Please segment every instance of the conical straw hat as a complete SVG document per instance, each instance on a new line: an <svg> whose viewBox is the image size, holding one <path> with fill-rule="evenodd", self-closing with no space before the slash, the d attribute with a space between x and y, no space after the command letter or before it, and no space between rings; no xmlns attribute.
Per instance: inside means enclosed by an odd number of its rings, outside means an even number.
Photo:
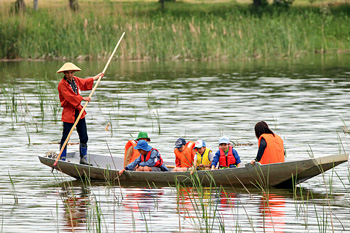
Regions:
<svg viewBox="0 0 350 233"><path fill-rule="evenodd" d="M61 73L65 71L81 71L81 69L72 63L70 62L68 62L64 64L57 72L57 73Z"/></svg>

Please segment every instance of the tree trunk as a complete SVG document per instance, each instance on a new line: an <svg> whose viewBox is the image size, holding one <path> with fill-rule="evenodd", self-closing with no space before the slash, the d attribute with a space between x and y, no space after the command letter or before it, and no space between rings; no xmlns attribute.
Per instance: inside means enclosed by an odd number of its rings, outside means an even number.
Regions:
<svg viewBox="0 0 350 233"><path fill-rule="evenodd" d="M71 10L76 11L80 10L79 9L79 5L78 0L69 0L69 5Z"/></svg>
<svg viewBox="0 0 350 233"><path fill-rule="evenodd" d="M260 7L261 5L261 0L253 0L253 3L255 7Z"/></svg>
<svg viewBox="0 0 350 233"><path fill-rule="evenodd" d="M163 10L165 6L164 2L165 4L165 0L159 0L159 2L161 3L161 7Z"/></svg>
<svg viewBox="0 0 350 233"><path fill-rule="evenodd" d="M38 8L38 0L34 0L33 3L33 9L36 11Z"/></svg>
<svg viewBox="0 0 350 233"><path fill-rule="evenodd" d="M21 12L25 12L26 8L24 0L16 0L15 5L15 12L17 13Z"/></svg>
<svg viewBox="0 0 350 233"><path fill-rule="evenodd" d="M263 7L267 6L268 5L268 1L266 0L253 0L253 4L256 8ZM280 1L278 0L273 0L276 1Z"/></svg>

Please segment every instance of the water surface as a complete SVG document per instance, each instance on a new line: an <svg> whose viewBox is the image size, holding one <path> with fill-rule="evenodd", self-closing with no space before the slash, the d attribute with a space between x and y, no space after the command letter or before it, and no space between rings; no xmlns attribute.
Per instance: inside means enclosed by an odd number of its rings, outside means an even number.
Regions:
<svg viewBox="0 0 350 233"><path fill-rule="evenodd" d="M0 114L0 160L2 164L0 172L1 218L0 228L2 232L50 232L55 231L94 232L100 230L104 232L200 232L206 230L216 232L345 232L350 228L349 163L342 164L333 171L329 171L302 184L294 196L293 190L268 189L266 194L261 190L248 190L232 187L218 188L214 190L183 187L178 190L172 187L119 187L115 184L97 183L85 184L55 172L40 163L37 156L51 150L57 151L62 129L57 88L61 76L55 73L63 63L58 61L34 62L23 61L19 62L0 62L1 77ZM90 152L109 155L107 144L114 156L123 156L126 141L137 136L139 131L147 131L152 140L151 145L159 150L165 160L174 160L173 145L179 136L188 140L204 139L211 150L216 151L219 137L226 134L234 144L244 164L255 158L258 144L253 129L256 122L263 120L284 139L288 160L302 159L340 153L349 150L349 135L343 132L344 124L349 123L349 111L350 71L348 67L350 55L334 56L312 57L296 61L213 62L209 63L185 62L162 63L142 62L112 62L87 108L87 118ZM104 67L104 62L75 62L84 71L76 73L80 78L98 74ZM75 132L69 142L79 142ZM71 145L68 150L77 151L78 145ZM88 97L89 91L82 94ZM109 123L108 131L104 130Z"/></svg>

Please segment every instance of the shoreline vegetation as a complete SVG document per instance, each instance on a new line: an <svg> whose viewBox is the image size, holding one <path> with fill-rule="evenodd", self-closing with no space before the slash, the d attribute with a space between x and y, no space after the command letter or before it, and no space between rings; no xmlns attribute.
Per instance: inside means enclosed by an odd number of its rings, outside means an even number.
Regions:
<svg viewBox="0 0 350 233"><path fill-rule="evenodd" d="M269 5L258 9L247 3L230 2L204 3L193 4L188 2L166 2L165 9L161 9L160 3L146 1L142 2L80 1L80 9L77 13L69 10L68 1L49 1L40 6L35 12L29 3L25 13L15 14L13 8L13 2L0 1L0 56L1 60L89 60L107 60L121 34L125 31L126 35L117 52L116 59L125 60L151 60L156 61L193 60L198 61L268 59L276 58L281 59L293 59L312 54L337 53L350 53L350 28L347 23L350 18L350 4L345 2L341 3L316 3L294 4L288 7Z"/></svg>

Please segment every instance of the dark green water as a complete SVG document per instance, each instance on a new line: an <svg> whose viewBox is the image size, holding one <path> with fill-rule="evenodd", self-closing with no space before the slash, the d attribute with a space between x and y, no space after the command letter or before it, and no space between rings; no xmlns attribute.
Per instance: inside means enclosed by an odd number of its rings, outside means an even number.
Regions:
<svg viewBox="0 0 350 233"><path fill-rule="evenodd" d="M93 232L100 228L102 232L128 232L132 231L171 232L200 232L207 226L208 231L244 232L345 232L350 227L349 164L344 164L301 185L304 200L293 197L293 190L269 190L269 208L265 208L264 196L260 190L243 190L232 187L223 192L206 191L200 199L192 198L189 192L197 194L197 190L190 188L178 191L168 187L147 188L141 187L118 187L94 182L85 189L80 182L74 182L64 189L65 182L73 179L56 174L57 178L52 175L49 168L41 164L36 156L51 150L58 151L58 144L49 144L60 140L62 128L57 88L58 81L63 77L55 73L64 62L55 61L17 62L0 62L1 77L0 118L0 160L2 164L0 171L0 228L2 232L45 232L60 231ZM155 63L147 62L112 62L87 108L87 117L90 152L108 155L107 143L113 155L122 157L125 143L140 131L147 131L152 140L152 146L160 150L165 160L174 160L173 149L175 140L180 136L190 140L204 139L211 150L217 150L217 142L220 136L226 135L235 143L254 142L254 146L236 146L243 164L255 158L257 146L253 128L256 122L264 119L284 140L288 160L305 159L311 154L316 157L333 154L349 150L349 135L343 133L344 122L349 125L350 55L325 55L296 60L197 63L193 62ZM75 62L83 71L75 74L80 77L92 76L103 70L105 62ZM198 209L192 204L194 200L204 200L205 204ZM78 138L75 132L69 142L77 142ZM202 211L208 211L209 218L201 218ZM68 147L71 152L79 148L75 145ZM177 195L181 196L179 214ZM103 217L99 223L97 212ZM104 130L109 123L109 131ZM82 96L89 96L87 91Z"/></svg>

